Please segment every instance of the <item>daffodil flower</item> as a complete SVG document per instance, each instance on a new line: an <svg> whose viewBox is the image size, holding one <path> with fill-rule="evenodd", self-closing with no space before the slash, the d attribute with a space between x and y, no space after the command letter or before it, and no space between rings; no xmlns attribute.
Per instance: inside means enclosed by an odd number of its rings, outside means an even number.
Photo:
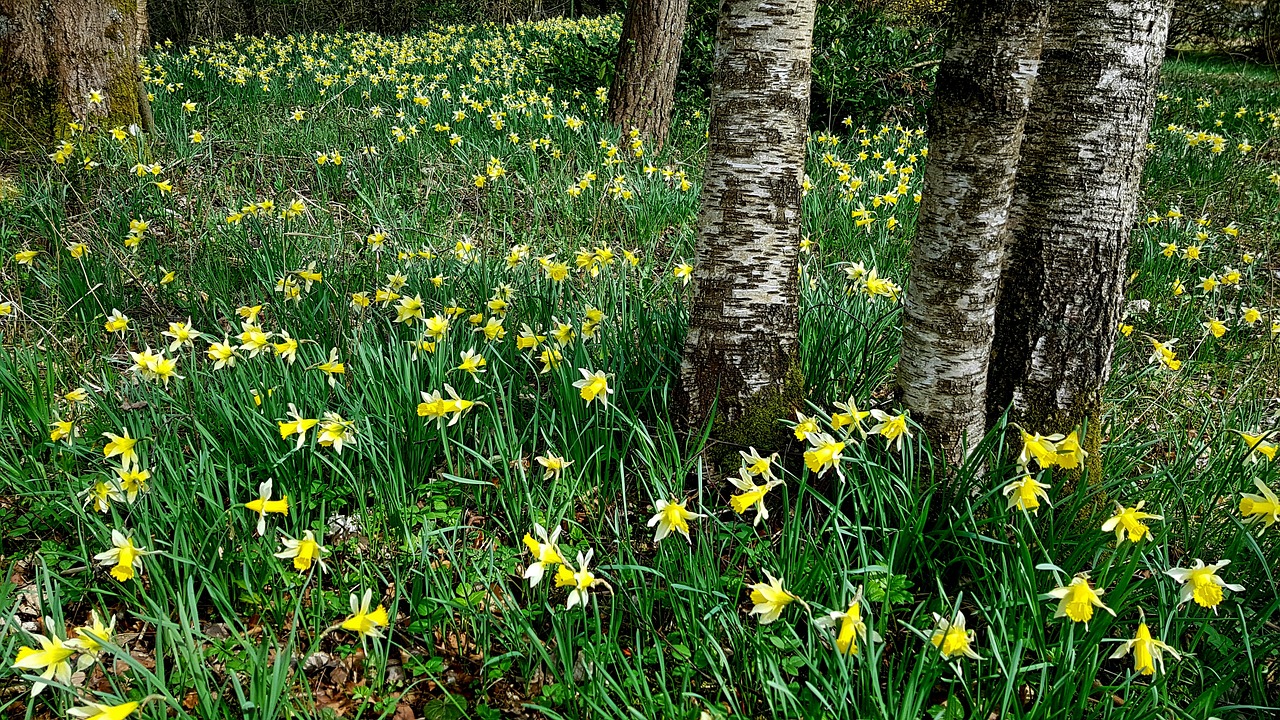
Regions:
<svg viewBox="0 0 1280 720"><path fill-rule="evenodd" d="M103 566L112 568L110 574L122 583L134 578L137 570L142 568L142 557L152 553L144 548L135 546L131 538L118 530L113 529L111 535L113 547L93 557Z"/></svg>
<svg viewBox="0 0 1280 720"><path fill-rule="evenodd" d="M648 527L658 526L653 541L657 543L664 539L673 529L681 534L690 542L688 521L704 517L706 515L691 512L686 509L687 501L657 499L655 503L656 514L646 523Z"/></svg>
<svg viewBox="0 0 1280 720"><path fill-rule="evenodd" d="M282 559L292 559L294 568L301 572L307 572L315 563L321 572L327 571L327 566L323 560L323 556L329 553L328 549L321 545L316 538L313 531L308 529L304 533L302 539L295 539L286 534L281 533L282 550L273 554L276 557Z"/></svg>
<svg viewBox="0 0 1280 720"><path fill-rule="evenodd" d="M127 468L136 466L138 459L135 447L137 440L129 435L129 430L125 428L120 436L106 431L103 435L109 441L105 446L103 451L106 459L119 457L123 467Z"/></svg>
<svg viewBox="0 0 1280 720"><path fill-rule="evenodd" d="M126 499L129 504L134 504L139 494L146 492L151 475L149 470L139 468L135 465L134 467L123 466L114 470L117 475L116 487L125 494Z"/></svg>
<svg viewBox="0 0 1280 720"><path fill-rule="evenodd" d="M750 598L754 606L749 614L758 616L759 624L764 625L770 624L778 619L785 608L797 599L795 595L785 589L783 579L774 577L765 569L765 574L767 581L748 585L751 590Z"/></svg>
<svg viewBox="0 0 1280 720"><path fill-rule="evenodd" d="M599 399L604 405L608 406L608 395L614 392L608 385L608 376L602 371L592 372L584 368L578 368L584 379L573 382L573 386L579 388L581 397L588 405L593 401Z"/></svg>
<svg viewBox="0 0 1280 720"><path fill-rule="evenodd" d="M1182 585L1179 604L1181 605L1193 600L1202 607L1210 608L1217 612L1217 607L1224 598L1224 589L1241 592L1245 589L1242 585L1226 583L1216 572L1229 564L1230 560L1223 560L1208 566L1201 559L1196 559L1191 568L1172 568L1164 572Z"/></svg>
<svg viewBox="0 0 1280 720"><path fill-rule="evenodd" d="M266 524L266 514L273 513L288 515L288 495L279 500L271 500L273 489L273 479L269 478L261 483L258 488L258 497L245 504L245 508L258 515L256 530L257 535L261 537L265 534Z"/></svg>
<svg viewBox="0 0 1280 720"><path fill-rule="evenodd" d="M91 609L91 619L90 624L76 629L76 636L75 640L82 654L77 663L78 669L83 669L92 663L97 658L103 642L113 642L116 623L116 617L111 614L109 624L104 624L96 609Z"/></svg>
<svg viewBox="0 0 1280 720"><path fill-rule="evenodd" d="M1235 432L1241 436L1248 448L1247 458L1254 463L1265 457L1269 461L1275 461L1277 453L1277 444L1267 438L1277 431L1264 431L1257 434L1252 434L1237 430Z"/></svg>
<svg viewBox="0 0 1280 720"><path fill-rule="evenodd" d="M949 660L961 657L965 657L976 660L982 659L972 647L976 637L975 631L966 629L964 613L957 610L953 619L949 620L934 612L933 616L935 623L935 628L930 640L931 644L939 650L943 658Z"/></svg>
<svg viewBox="0 0 1280 720"><path fill-rule="evenodd" d="M326 411L323 415L319 426L320 430L317 441L322 447L331 447L340 454L344 447L356 445L356 431L354 421L344 419L339 414Z"/></svg>
<svg viewBox="0 0 1280 720"><path fill-rule="evenodd" d="M564 469L574 462L549 453L545 456L536 456L535 461L544 468L543 480L558 479Z"/></svg>
<svg viewBox="0 0 1280 720"><path fill-rule="evenodd" d="M1087 573L1080 573L1074 577L1068 585L1056 587L1047 594L1048 598L1060 600L1054 618L1067 617L1074 622L1083 622L1087 628L1089 620L1093 617L1095 607L1100 608L1115 616L1114 612L1101 601L1100 597L1105 591L1091 587Z"/></svg>
<svg viewBox="0 0 1280 720"><path fill-rule="evenodd" d="M803 441L811 433L816 433L821 431L816 419L805 415L796 410L797 421L792 429L796 439Z"/></svg>
<svg viewBox="0 0 1280 720"><path fill-rule="evenodd" d="M1163 516L1142 512L1145 501L1139 501L1135 507L1126 508L1117 502L1117 513L1106 521L1101 528L1104 532L1115 531L1117 545L1123 543L1126 533L1129 540L1134 543L1140 542L1144 537L1153 539L1150 530L1143 520L1163 520Z"/></svg>
<svg viewBox="0 0 1280 720"><path fill-rule="evenodd" d="M1161 674L1165 672L1163 653L1167 652L1176 659L1181 659L1179 653L1163 642L1152 637L1150 629L1143 620L1139 625L1134 638L1122 643L1110 657L1110 659L1120 659L1132 651L1134 655L1134 671L1142 675L1151 676L1155 674L1158 665Z"/></svg>
<svg viewBox="0 0 1280 720"><path fill-rule="evenodd" d="M898 451L902 450L903 437L912 437L913 435L907 424L908 412L893 415L877 409L871 411L872 417L880 421L869 429L869 434L878 434L885 438L890 444L895 444Z"/></svg>
<svg viewBox="0 0 1280 720"><path fill-rule="evenodd" d="M70 716L84 720L125 720L140 707L141 702L127 702L117 705L110 705L85 700L83 706L69 708L67 711Z"/></svg>
<svg viewBox="0 0 1280 720"><path fill-rule="evenodd" d="M752 477L762 477L767 481L775 479L772 470L772 462L778 457L776 452L766 457L760 456L754 447L749 447L749 451L739 451L743 459L743 470Z"/></svg>
<svg viewBox="0 0 1280 720"><path fill-rule="evenodd" d="M559 550L557 544L562 529L558 525L549 537L545 528L539 524L534 524L534 534L536 538L527 533L523 536L523 542L535 560L525 570L523 578L530 581L530 587L534 587L543 579L546 569L551 566L564 563L563 557Z"/></svg>
<svg viewBox="0 0 1280 720"><path fill-rule="evenodd" d="M369 609L372 599L372 589L366 589L362 597L358 600L355 593L350 594L349 602L352 614L340 623L341 628L358 634L362 638L383 638L382 629L389 625L389 618L385 607L380 603L373 611Z"/></svg>
<svg viewBox="0 0 1280 720"><path fill-rule="evenodd" d="M79 493L84 499L85 507L100 513L106 513L110 511L110 502L123 502L124 497L118 486L105 480L99 479L92 485Z"/></svg>
<svg viewBox="0 0 1280 720"><path fill-rule="evenodd" d="M566 611L580 604L584 609L591 602L590 590L597 585L607 585L604 581L595 577L589 570L589 564L592 560L594 551L590 549L584 554L578 552L577 559L578 569L574 570L566 564L561 564L557 571L555 578L556 587L571 587L566 602Z"/></svg>
<svg viewBox="0 0 1280 720"><path fill-rule="evenodd" d="M1247 493L1243 493L1239 504L1239 509L1246 524L1260 524L1260 533L1280 521L1280 498L1260 479L1255 479L1254 484L1261 494L1257 495Z"/></svg>
<svg viewBox="0 0 1280 720"><path fill-rule="evenodd" d="M752 525L757 525L763 520L768 519L768 512L763 499L774 486L782 484L782 480L772 479L761 485L757 485L745 467L740 469L739 477L729 479L739 490L744 491L739 494L731 496L730 501L731 508L739 515L745 514L748 509L752 508L756 509L756 517Z"/></svg>
<svg viewBox="0 0 1280 720"><path fill-rule="evenodd" d="M837 474L843 481L843 476L839 469L839 465L842 458L841 453L845 447L845 442L837 441L828 433L809 433L806 438L812 447L803 454L804 461L809 470L815 473L820 477L832 468L836 468Z"/></svg>
<svg viewBox="0 0 1280 720"><path fill-rule="evenodd" d="M318 419L304 418L293 403L289 403L288 422L279 422L278 426L282 439L286 439L291 435L297 435L295 450L300 449L304 444L306 432L319 423Z"/></svg>
<svg viewBox="0 0 1280 720"><path fill-rule="evenodd" d="M835 640L835 645L839 653L845 655L858 655L859 642L866 644L869 639L878 643L881 639L879 634L868 628L862 612L862 589L858 588L852 601L844 612L832 611L826 616L815 620L816 625L823 628L838 628Z"/></svg>
<svg viewBox="0 0 1280 720"><path fill-rule="evenodd" d="M12 668L23 671L40 671L39 676L43 681L34 682L31 689L31 697L39 695L51 680L65 686L70 684L72 672L71 658L80 648L76 640L63 640L51 631L54 626L52 618L46 617L44 625L49 635L35 634L31 635L39 647L23 646L18 649Z"/></svg>
<svg viewBox="0 0 1280 720"><path fill-rule="evenodd" d="M1056 443L1063 440L1064 436L1057 434L1042 437L1039 433L1032 434L1023 429L1019 428L1023 444L1023 448L1018 457L1017 461L1019 465L1025 466L1034 458L1041 468L1048 468L1058 464L1058 448Z"/></svg>
<svg viewBox="0 0 1280 720"><path fill-rule="evenodd" d="M1028 473L1020 479L1012 481L1003 488L1002 492L1007 498L1007 509L1017 508L1038 515L1038 510L1041 504L1041 498L1047 504L1051 501L1047 491L1051 486L1037 481Z"/></svg>
<svg viewBox="0 0 1280 720"><path fill-rule="evenodd" d="M331 387L335 386L337 381L336 375L345 374L345 365L338 358L338 350L335 346L331 350L327 361L313 366L316 369L318 369L326 375L328 383Z"/></svg>

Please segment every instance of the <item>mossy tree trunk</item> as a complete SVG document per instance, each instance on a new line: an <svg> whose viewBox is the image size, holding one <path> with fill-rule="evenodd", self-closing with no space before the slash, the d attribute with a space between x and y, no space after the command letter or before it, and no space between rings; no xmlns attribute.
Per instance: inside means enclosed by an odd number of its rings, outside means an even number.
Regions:
<svg viewBox="0 0 1280 720"><path fill-rule="evenodd" d="M760 404L770 405L770 428L785 413L786 398L797 395L798 301L797 275L802 181L809 105L810 68L816 0L722 0L717 30L715 67L712 80L708 159L702 193L693 277L695 290L680 371L688 420L694 427L706 421L714 403L721 424L757 417Z"/></svg>
<svg viewBox="0 0 1280 720"><path fill-rule="evenodd" d="M1037 73L1047 7L1037 0L965 0L956 6L955 35L939 69L929 123L930 153L904 305L904 333L898 380L903 402L934 444L956 462L985 434L988 361L995 330L996 303L1007 217L1013 196L1026 115Z"/></svg>
<svg viewBox="0 0 1280 720"><path fill-rule="evenodd" d="M1083 443L1096 462L1100 435L1101 390L1109 375L1123 302L1127 252L1136 209L1158 76L1164 55L1170 0L1130 0L1109 3L1069 0L1052 5L1040 66L1040 76L1033 95L1009 225L1010 236L997 309L996 332L988 392L989 418L995 419L1009 407L1012 419L1034 433L1068 432L1087 420L1090 427Z"/></svg>
<svg viewBox="0 0 1280 720"><path fill-rule="evenodd" d="M108 128L139 123L139 75L137 63L138 21L136 0L0 0L0 147L39 147L67 133L69 121L84 122L88 127ZM91 94L100 93L102 102L91 102Z"/></svg>
<svg viewBox="0 0 1280 720"><path fill-rule="evenodd" d="M689 0L631 0L624 22L618 48L616 71L609 93L609 119L624 130L635 127L659 149L663 144L669 131Z"/></svg>

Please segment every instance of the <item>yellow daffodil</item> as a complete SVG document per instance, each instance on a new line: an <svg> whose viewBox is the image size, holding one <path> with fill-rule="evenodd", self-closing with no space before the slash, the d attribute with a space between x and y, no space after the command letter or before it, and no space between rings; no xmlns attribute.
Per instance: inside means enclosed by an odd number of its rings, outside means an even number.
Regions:
<svg viewBox="0 0 1280 720"><path fill-rule="evenodd" d="M573 386L579 388L581 397L588 405L598 398L604 405L608 406L608 395L614 392L608 385L608 376L602 371L592 372L584 368L578 368L584 379L573 382Z"/></svg>
<svg viewBox="0 0 1280 720"><path fill-rule="evenodd" d="M1042 499L1047 505L1051 501L1047 491L1051 486L1037 481L1028 473L1020 479L1012 481L1003 488L1002 492L1007 498L1007 509L1017 508L1037 515Z"/></svg>
<svg viewBox="0 0 1280 720"><path fill-rule="evenodd" d="M774 486L782 484L781 480L770 480L762 485L757 485L745 467L740 469L738 477L729 479L742 493L730 497L730 504L735 513L742 515L749 509L753 508L757 511L753 525L757 525L763 520L768 519L768 512L763 500L767 494Z"/></svg>
<svg viewBox="0 0 1280 720"><path fill-rule="evenodd" d="M767 571L763 571L768 581L748 585L751 590L750 597L753 607L749 614L758 616L759 624L764 625L770 624L778 619L785 608L798 598L785 589L783 579L774 577Z"/></svg>
<svg viewBox="0 0 1280 720"><path fill-rule="evenodd" d="M778 456L776 452L767 457L759 455L753 446L747 451L739 451L743 459L743 470L752 477L763 477L766 481L773 480L772 463Z"/></svg>
<svg viewBox="0 0 1280 720"><path fill-rule="evenodd" d="M104 327L107 332L113 332L123 334L128 327L130 319L117 309L113 309L111 314L108 317Z"/></svg>
<svg viewBox="0 0 1280 720"><path fill-rule="evenodd" d="M123 428L121 436L106 431L103 435L108 441L103 450L105 459L119 457L123 467L135 467L138 461L138 457L135 447L138 439L130 437L128 428Z"/></svg>
<svg viewBox="0 0 1280 720"><path fill-rule="evenodd" d="M294 568L300 572L305 572L311 569L314 562L317 566L322 573L328 569L322 557L330 551L322 546L316 538L313 531L309 529L304 531L302 539L295 539L281 532L282 551L274 553L275 557L282 559L292 559Z"/></svg>
<svg viewBox="0 0 1280 720"><path fill-rule="evenodd" d="M1260 524L1260 532L1280 522L1280 498L1260 479L1255 478L1254 483L1260 495L1243 493L1239 503L1239 509L1245 524Z"/></svg>
<svg viewBox="0 0 1280 720"><path fill-rule="evenodd" d="M1179 653L1163 642L1152 637L1150 630L1144 619L1140 623L1133 639L1122 642L1109 659L1121 659L1131 651L1134 655L1134 671L1142 675L1150 676L1154 675L1158 666L1161 673L1165 672L1163 653L1167 652L1176 659L1180 659Z"/></svg>
<svg viewBox="0 0 1280 720"><path fill-rule="evenodd" d="M1277 454L1277 443L1267 439L1271 436L1277 434L1276 431L1264 431L1257 434L1251 434L1236 430L1235 432L1240 435L1245 442L1248 451L1246 457L1252 462L1256 463L1261 458L1265 458L1269 461L1275 461Z"/></svg>
<svg viewBox="0 0 1280 720"><path fill-rule="evenodd" d="M807 440L811 443L812 447L804 452L803 458L806 465L810 471L815 473L820 477L832 468L836 468L837 474L843 480L843 476L839 469L839 465L842 458L840 453L845 449L845 443L836 440L830 435L826 433L808 433Z"/></svg>
<svg viewBox="0 0 1280 720"><path fill-rule="evenodd" d="M1231 560L1223 560L1208 566L1201 559L1196 559L1191 568L1172 568L1164 572L1182 585L1179 603L1181 605L1193 600L1202 607L1210 608L1217 612L1217 607L1224 598L1224 589L1241 592L1245 589L1242 585L1226 583L1224 579L1218 575L1217 571L1230 564Z"/></svg>
<svg viewBox="0 0 1280 720"><path fill-rule="evenodd" d="M950 660L962 657L978 660L982 659L972 647L975 640L975 631L966 629L964 613L958 610L952 620L945 619L937 613L933 613L935 628L930 639L931 644L938 649L944 659Z"/></svg>
<svg viewBox="0 0 1280 720"><path fill-rule="evenodd" d="M838 627L835 644L839 653L845 655L857 655L859 650L859 643L866 643L870 639L878 642L880 638L879 634L868 629L862 610L862 591L859 587L852 601L844 612L832 611L826 616L815 620L817 626L827 628Z"/></svg>
<svg viewBox="0 0 1280 720"><path fill-rule="evenodd" d="M556 587L571 587L566 602L566 609L571 609L579 604L585 608L591 600L590 590L597 585L607 584L589 571L589 564L593 557L593 550L589 549L585 554L578 552L577 559L578 570L574 570L566 564L561 564L557 571L555 578Z"/></svg>
<svg viewBox="0 0 1280 720"><path fill-rule="evenodd" d="M70 686L72 671L71 658L80 649L76 640L64 640L52 632L53 622L51 618L45 618L45 628L50 635L32 634L32 638L36 641L38 648L27 646L19 647L12 668L34 674L37 670L42 681L34 682L31 689L31 697L40 694L49 682L56 682L66 686Z"/></svg>
<svg viewBox="0 0 1280 720"><path fill-rule="evenodd" d="M354 592L349 599L351 614L339 625L342 629L356 633L362 638L383 638L382 629L388 627L390 620L383 604L378 604L375 610L369 610L372 600L372 589L367 589L359 600Z"/></svg>
<svg viewBox="0 0 1280 720"><path fill-rule="evenodd" d="M140 707L141 702L127 702L116 705L110 705L85 700L83 706L69 708L67 711L69 715L80 720L125 720Z"/></svg>
<svg viewBox="0 0 1280 720"><path fill-rule="evenodd" d="M151 553L143 548L134 545L131 537L118 530L112 529L111 538L113 547L94 556L95 560L99 561L102 566L112 568L110 574L120 582L126 582L134 578L137 570L142 568L142 557Z"/></svg>
<svg viewBox="0 0 1280 720"><path fill-rule="evenodd" d="M798 411L796 412L797 422L793 428L793 432L796 439L803 441L811 433L815 433L820 432L820 428L815 418L806 416Z"/></svg>
<svg viewBox="0 0 1280 720"><path fill-rule="evenodd" d="M1116 502L1117 510L1116 514L1103 523L1101 529L1105 532L1115 531L1117 545L1123 543L1127 532L1128 539L1134 543L1140 542L1144 537L1153 539L1149 529L1143 520L1162 520L1163 516L1142 512L1145 501L1139 501L1136 506L1127 508Z"/></svg>
<svg viewBox="0 0 1280 720"><path fill-rule="evenodd" d="M271 513L276 513L288 516L288 496L284 495L281 500L271 500L273 489L273 479L269 478L261 483L258 488L258 497L245 504L246 509L257 514L258 518L256 526L256 532L258 536L264 536L266 527L266 514Z"/></svg>
<svg viewBox="0 0 1280 720"><path fill-rule="evenodd" d="M529 565L523 574L523 578L530 581L530 587L535 587L543 578L547 569L552 566L563 564L564 560L557 544L562 529L558 524L549 537L545 528L541 524L534 524L534 534L536 538L527 533L523 536L523 542L535 561Z"/></svg>
<svg viewBox="0 0 1280 720"><path fill-rule="evenodd" d="M319 370L325 374L330 387L334 387L337 382L337 376L345 373L345 365L339 361L338 354L338 350L335 346L330 352L327 361L314 366L314 368Z"/></svg>
<svg viewBox="0 0 1280 720"><path fill-rule="evenodd" d="M1041 468L1048 468L1058 464L1058 449L1056 443L1064 439L1063 435L1057 434L1042 437L1039 433L1031 434L1020 428L1019 429L1023 443L1023 448L1017 460L1019 465L1025 466L1034 458Z"/></svg>
<svg viewBox="0 0 1280 720"><path fill-rule="evenodd" d="M654 542L657 543L664 539L673 529L683 535L690 542L688 521L704 517L706 515L691 512L686 509L686 501L657 499L655 503L656 514L648 521L647 526L651 527L658 526L654 536Z"/></svg>
<svg viewBox="0 0 1280 720"><path fill-rule="evenodd" d="M563 470L573 463L561 457L549 453L545 456L536 456L535 461L544 468L543 480L558 479Z"/></svg>
<svg viewBox="0 0 1280 720"><path fill-rule="evenodd" d="M320 432L316 441L323 447L330 447L340 454L344 447L356 445L356 430L354 421L344 419L337 413L326 411L323 415L319 426Z"/></svg>
<svg viewBox="0 0 1280 720"><path fill-rule="evenodd" d="M118 478L116 484L120 491L124 493L128 503L133 504L139 495L146 492L151 475L150 470L140 469L135 465L132 469L126 466L114 469Z"/></svg>
<svg viewBox="0 0 1280 720"><path fill-rule="evenodd" d="M303 418L294 404L290 402L288 414L290 420L283 422L278 422L278 427L282 439L286 439L291 435L297 435L295 449L301 449L304 443L306 432L318 424L319 419Z"/></svg>
<svg viewBox="0 0 1280 720"><path fill-rule="evenodd" d="M906 411L895 416L880 410L871 410L871 415L879 422L868 430L869 434L878 434L885 438L890 444L895 445L897 450L901 451L904 437L911 438L913 434L908 427L907 421L909 416Z"/></svg>
<svg viewBox="0 0 1280 720"><path fill-rule="evenodd" d="M1114 616L1114 612L1101 601L1100 596L1105 592L1090 585L1088 573L1080 573L1074 577L1068 585L1056 587L1048 593L1048 598L1060 600L1054 617L1067 617L1074 622L1084 622L1087 629L1089 620L1093 617L1095 607L1103 609Z"/></svg>

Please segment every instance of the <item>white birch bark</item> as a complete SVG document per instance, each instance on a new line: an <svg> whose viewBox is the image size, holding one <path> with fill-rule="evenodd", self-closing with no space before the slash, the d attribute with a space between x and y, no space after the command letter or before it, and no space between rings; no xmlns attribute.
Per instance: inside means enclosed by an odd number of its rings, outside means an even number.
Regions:
<svg viewBox="0 0 1280 720"><path fill-rule="evenodd" d="M717 30L715 66L712 82L708 159L702 195L694 274L695 291L681 371L689 422L703 423L717 397L719 418L729 423L739 418L748 399L772 388L780 391L797 360L798 293L796 279L800 233L800 204L809 104L811 50L816 0L722 0Z"/></svg>
<svg viewBox="0 0 1280 720"><path fill-rule="evenodd" d="M938 73L929 125L930 152L904 304L904 334L898 378L903 401L934 443L956 461L983 436L986 424L986 384L995 319L1004 233L1014 189L1026 116L1036 78L1046 17L1045 4L1033 0L965 1L958 5L955 41L946 53Z"/></svg>
<svg viewBox="0 0 1280 720"><path fill-rule="evenodd" d="M1067 432L1086 418L1093 421L1085 447L1097 447L1102 387L1109 375L1121 311L1131 228L1134 223L1159 70L1163 60L1170 9L1170 0L1069 0L1053 5L1041 65L1041 79L1034 94L1010 224L1010 240L997 316L997 335L988 403L992 417L1011 406L1011 417L1037 432Z"/></svg>

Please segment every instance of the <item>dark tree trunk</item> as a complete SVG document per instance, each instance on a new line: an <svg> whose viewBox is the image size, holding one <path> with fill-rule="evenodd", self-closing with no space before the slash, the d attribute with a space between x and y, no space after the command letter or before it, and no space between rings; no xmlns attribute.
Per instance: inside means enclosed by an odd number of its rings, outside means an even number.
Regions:
<svg viewBox="0 0 1280 720"><path fill-rule="evenodd" d="M610 90L609 115L611 121L625 130L635 127L659 149L665 141L670 127L677 73L679 65L689 0L631 0L624 22L618 48L617 70Z"/></svg>
<svg viewBox="0 0 1280 720"><path fill-rule="evenodd" d="M1263 27L1263 42L1268 61L1272 64L1280 64L1280 0L1268 0L1264 6Z"/></svg>
<svg viewBox="0 0 1280 720"><path fill-rule="evenodd" d="M1169 0L1129 0L1112 3L1072 0L1053 5L1030 113L1010 222L1010 237L999 298L988 402L990 419L1010 408L1012 419L1035 433L1068 432L1087 419L1090 427L1083 443L1096 462L1100 433L1101 390L1109 374L1122 307L1126 259L1144 162L1147 135L1154 108L1157 79L1164 53L1170 7Z"/></svg>
<svg viewBox="0 0 1280 720"><path fill-rule="evenodd" d="M715 402L721 422L735 424L744 419L759 419L765 433L777 428L777 418L791 414L775 400L797 386L798 309L797 272L802 182L809 103L810 65L816 0L722 0L717 31L715 68L712 81L708 160L702 192L694 274L695 289L681 371L689 422L696 425L706 421Z"/></svg>
<svg viewBox="0 0 1280 720"><path fill-rule="evenodd" d="M1014 190L1027 110L1036 78L1046 17L1046 5L1035 0L963 1L957 9L955 39L939 69L929 123L930 154L905 299L903 344L898 379L903 401L931 439L955 462L984 435L986 388L1007 217Z"/></svg>
<svg viewBox="0 0 1280 720"><path fill-rule="evenodd" d="M0 147L36 147L66 135L69 122L74 120L102 128L138 123L140 78L137 65L137 0L0 0L0 105ZM102 94L102 103L90 103L90 96L94 91Z"/></svg>

